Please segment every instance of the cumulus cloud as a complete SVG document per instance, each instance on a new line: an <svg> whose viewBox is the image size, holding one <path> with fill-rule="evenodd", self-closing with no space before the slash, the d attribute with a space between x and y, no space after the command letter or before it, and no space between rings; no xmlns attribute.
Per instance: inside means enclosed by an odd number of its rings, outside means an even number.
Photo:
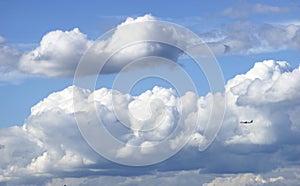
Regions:
<svg viewBox="0 0 300 186"><path fill-rule="evenodd" d="M42 39L38 47L32 51L25 53L20 60L19 67L22 71L33 74L37 74L55 77L56 76L72 76L77 65L81 57L89 46L91 41L88 40L86 35L80 32L78 28L76 28L70 31L65 31L58 30L47 33Z"/></svg>
<svg viewBox="0 0 300 186"><path fill-rule="evenodd" d="M296 82L300 81L299 71L299 67L291 71L287 62L276 62L272 60L267 60L267 61L256 63L252 69L245 74L236 76L236 77L228 81L226 86L227 92L230 92L228 101L230 112L234 113L238 116L239 120L249 120L256 117L256 124L248 126L238 126L237 131L241 132L242 135L235 135L230 138L227 143L243 142L248 143L267 144L282 140L288 136L281 135L282 129L289 130L289 133L293 133L292 126L296 124L293 124L290 119L285 118L290 115L289 113L295 110L299 104L299 95L298 91L299 88ZM285 113L281 111L285 109ZM283 118L287 119L286 122Z"/></svg>
<svg viewBox="0 0 300 186"><path fill-rule="evenodd" d="M158 20L149 14L136 18L136 19L129 17L114 30L108 33L96 40L91 40L77 28L67 31L57 30L51 31L43 36L38 46L33 50L21 53L14 49L3 44L5 40L2 36L0 39L0 66L7 65L11 68L13 72L18 71L29 74L40 75L51 77L73 77L75 70L85 53L89 62L85 67L84 75L99 73L95 67L98 64L103 65L107 62L101 73L113 73L118 72L131 61L148 56L158 56L167 58L176 62L182 51L170 45L161 43L162 40L173 43L187 42L189 37L183 33L177 33L175 29L171 26L167 26L163 24L156 24L150 21ZM148 24L137 24L148 21ZM152 41L154 37L158 41Z"/></svg>
<svg viewBox="0 0 300 186"><path fill-rule="evenodd" d="M19 77L22 73L28 74L41 75L51 77L73 77L75 71L80 61L89 61L80 72L84 75L98 74L99 66L104 65L101 73L114 73L118 72L129 63L137 59L150 56L157 56L169 59L175 62L179 59L185 49L190 47L194 41L190 38L191 34L165 24L155 24L150 22L158 19L150 15L145 15L137 18L128 18L113 30L97 40L92 40L77 28L67 31L59 30L51 31L43 36L39 44L35 49L22 53L5 44L4 38L0 39L0 65L2 72L9 72L2 79L10 80L13 77ZM203 33L198 36L210 47L215 55L248 54L278 51L281 50L299 50L300 28L297 24L280 25L272 24L255 24L247 22L239 22L228 25L224 28ZM259 3L255 6L258 12L263 10L276 12L276 7L271 7ZM182 48L179 49L166 43L175 43ZM207 54L208 50L204 47L203 53ZM153 38L164 43L152 41ZM144 68L150 64L138 66ZM225 12L231 12L234 10L229 9ZM203 55L198 50L198 55ZM146 22L148 24L140 24Z"/></svg>
<svg viewBox="0 0 300 186"><path fill-rule="evenodd" d="M138 96L134 96L103 88L93 92L88 90L72 86L50 95L31 109L31 114L26 120L22 127L0 128L0 153L2 158L0 162L1 168L0 182L20 184L29 183L44 184L56 177L79 177L91 175L119 175L136 176L140 174L150 174L153 170L161 172L184 169L189 170L200 169L203 174L216 173L267 172L280 167L287 167L291 164L297 166L300 160L298 155L300 151L299 136L299 96L300 67L291 70L287 62L281 61L266 60L255 64L247 73L238 75L227 82L224 95L216 94L210 94L200 97L191 92L179 96L175 94L174 90L157 87L147 91ZM156 156L170 150L181 140L185 131L189 131L193 122L197 122L198 126L192 135L189 143L176 155L161 163L148 167L123 167L106 160L93 151L79 133L73 113L79 113L91 130L102 121L108 131L125 145L113 153L118 158L137 160L143 156ZM217 138L210 148L203 152L197 150L205 140L204 132L208 120L213 99L224 99L226 98L227 109L222 128ZM241 183L241 180L247 180L254 184L259 183L282 182L281 174L274 177L264 178L257 175L245 175L223 179L216 179L213 183L224 181L230 183ZM162 139L167 138L178 125L183 133L177 133L161 148L144 148L160 143ZM240 124L239 121L254 119L253 124ZM132 146L139 146L139 154L132 150ZM82 106L73 108L73 99ZM89 114L96 111L99 118ZM154 129L149 131L141 129ZM124 124L132 128L124 127Z"/></svg>
<svg viewBox="0 0 300 186"><path fill-rule="evenodd" d="M85 68L81 71L84 75L97 74L99 69L94 67L105 65L100 73L113 73L118 72L129 63L134 60L149 56L158 56L177 61L188 43L194 43L190 39L189 34L180 30L176 30L171 25L155 24L148 21L158 20L149 14L135 19L129 17L114 30L97 40L91 40L77 28L70 31L63 31L59 30L50 32L45 35L37 48L22 55L18 68L24 72L32 74L38 74L53 77L72 77L80 60L87 61ZM222 29L200 34L200 38L210 47L215 55L246 54L252 54L277 51L282 50L299 50L299 45L300 27L296 24L283 25L275 24L255 24L248 22L239 22L228 25ZM183 48L181 50L167 44L151 41L154 37L157 40L172 43L176 43ZM267 7L260 4L256 5L262 9ZM142 41L144 42L133 43L130 41ZM140 24L143 22L147 22L147 24Z"/></svg>
<svg viewBox="0 0 300 186"><path fill-rule="evenodd" d="M114 30L95 41L89 40L86 35L80 32L78 28L76 28L70 31L62 31L58 30L47 33L42 39L39 46L35 49L24 54L20 61L19 68L26 73L46 75L52 77L64 77L73 76L76 68L81 58L88 48L92 46L92 48L87 52L89 63L86 68L87 70L87 74L95 73L95 63L105 63L106 57L110 57L110 60L101 73L112 73L120 71L124 66L133 60L143 57L150 56L159 56L168 58L176 61L180 53L180 50L166 44L162 44L155 41L147 41L151 38L156 37L160 42L159 38L163 38L170 41L183 39L176 35L176 31L171 27L155 24L150 22L146 25L134 24L157 19L150 15L146 15L135 19L129 17ZM145 41L138 43L132 43L132 41Z"/></svg>

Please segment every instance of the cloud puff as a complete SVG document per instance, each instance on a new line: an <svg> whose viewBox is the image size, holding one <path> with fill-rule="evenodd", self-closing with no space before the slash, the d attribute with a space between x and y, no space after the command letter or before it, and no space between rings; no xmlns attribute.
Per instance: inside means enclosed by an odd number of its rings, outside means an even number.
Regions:
<svg viewBox="0 0 300 186"><path fill-rule="evenodd" d="M159 56L168 58L176 61L181 52L177 49L169 45L148 41L149 39L154 37L172 41L176 41L182 39L175 35L177 33L171 28L165 27L161 25L157 26L156 24L150 22L146 25L134 24L157 19L150 15L146 15L135 19L129 17L114 30L95 41L88 40L86 35L80 32L78 28L76 28L70 31L62 31L58 30L47 33L42 39L39 46L32 51L25 53L20 60L19 68L26 73L37 74L53 77L64 77L73 76L76 68L81 58L88 48L92 46L92 47L87 54L90 62L86 68L88 74L99 72L94 72L95 68L93 64L96 63L104 63L106 59L103 56L111 57L109 62L104 68L102 73L112 73L120 71L124 66L133 60L143 57L150 56ZM129 41L145 41L140 43L132 43ZM134 25L132 26L125 26L127 25Z"/></svg>
<svg viewBox="0 0 300 186"><path fill-rule="evenodd" d="M92 40L77 28L67 31L58 30L52 31L44 35L39 44L35 49L22 53L4 44L4 39L0 39L0 67L3 73L9 71L2 79L6 79L10 80L13 76L24 73L52 77L72 77L80 61L89 61L80 72L84 75L98 74L98 65L105 65L100 73L114 73L118 72L129 63L137 59L152 56L157 56L169 59L176 62L187 47L188 49L193 42L189 33L166 24L155 24L150 22L159 20L151 15L145 15L134 19L130 17L111 31L97 40ZM289 49L298 50L300 47L300 27L296 24L283 25L267 24L255 24L247 22L237 22L219 30L212 31L199 34L200 38L210 47L215 55L246 54L269 52ZM277 7L269 7L265 5L257 4L256 7L259 11L266 9L275 11ZM181 49L176 48L166 43L176 43ZM154 37L159 41L164 41L165 44L158 42L152 41ZM146 68L150 63L138 66ZM202 51L207 54L208 50L204 47ZM201 52L197 51L197 55L201 55ZM130 41L142 41L140 42L132 42ZM140 24L146 22L148 24Z"/></svg>
<svg viewBox="0 0 300 186"><path fill-rule="evenodd" d="M111 58L104 67L101 73L113 73L118 72L131 61L148 56L158 56L167 58L176 62L181 52L181 50L167 44L159 43L162 40L179 43L183 41L186 42L188 38L184 33L177 33L173 27L162 24L156 24L150 21L158 20L154 17L148 14L134 19L129 17L122 23L116 27L116 29L109 32L97 40L91 40L77 28L69 31L56 30L45 34L36 48L31 51L24 52L23 54L12 48L3 44L5 40L2 36L0 39L0 68L4 65L7 72L7 65L12 73L5 75L7 76L18 71L29 74L40 75L51 77L73 77L75 70L85 53L90 63L86 65L84 75L99 73L95 68L95 64L103 64L107 61L106 56ZM148 25L144 24L136 24L148 21ZM157 37L158 42L152 40ZM137 43L132 41L142 41Z"/></svg>
<svg viewBox="0 0 300 186"><path fill-rule="evenodd" d="M220 95L209 94L203 97L197 97L194 93L190 92L178 97L173 90L157 87L138 96L124 95L115 90L111 90L103 88L93 92L72 86L50 95L31 109L31 114L26 120L22 127L0 128L0 151L1 157L0 182L15 183L36 183L43 184L55 177L79 177L91 175L126 175L130 176L149 173L155 170L159 172L187 169L200 169L204 173L215 173L266 172L279 167L286 167L299 164L299 131L299 96L300 67L291 70L288 63L268 60L256 63L247 73L238 75L227 82L224 96L226 97L227 109L222 128L217 138L210 148L203 152L197 150L205 140L203 133L207 123L213 99L225 99ZM117 158L137 159L147 155L158 156L157 151L162 152L169 151L183 138L179 133L172 137L167 145L160 149L150 148L143 148L156 144L169 135L181 121L181 131L188 131L192 123L196 121L198 113L199 115L198 126L192 135L191 141L177 154L164 162L148 167L133 168L120 166L106 160L93 151L87 144L80 134L73 113L80 113L86 123L93 131L93 126L99 123L98 118L91 114L94 109L109 132L123 142L124 146L114 153ZM256 180L257 176L245 175L241 178L229 178L228 182L246 179ZM239 121L254 119L253 124L240 124ZM131 144L139 147L140 153L132 152ZM74 110L73 99L82 106ZM269 182L272 180L259 177L259 182ZM154 127L154 131L137 131L137 129L150 129ZM132 131L122 124L130 125ZM116 109L119 116L115 115ZM113 104L115 100L117 104Z"/></svg>
<svg viewBox="0 0 300 186"><path fill-rule="evenodd" d="M37 74L44 75L52 77L59 76L72 76L81 57L84 53L86 49L90 46L90 42L87 38L87 36L80 32L78 28L72 29L74 30L64 32L59 30L53 31L46 34L42 39L39 46L32 51L25 53L20 60L19 67L22 71L33 74Z"/></svg>

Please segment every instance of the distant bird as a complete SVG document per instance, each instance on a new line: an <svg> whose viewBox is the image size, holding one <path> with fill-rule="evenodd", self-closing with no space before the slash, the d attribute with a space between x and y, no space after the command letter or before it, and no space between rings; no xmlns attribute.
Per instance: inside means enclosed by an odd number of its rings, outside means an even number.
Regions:
<svg viewBox="0 0 300 186"><path fill-rule="evenodd" d="M224 53L229 53L231 49L229 45L224 44Z"/></svg>
<svg viewBox="0 0 300 186"><path fill-rule="evenodd" d="M240 121L240 123L247 124L253 123L253 120L249 121Z"/></svg>
<svg viewBox="0 0 300 186"><path fill-rule="evenodd" d="M0 150L5 148L5 145L0 144Z"/></svg>

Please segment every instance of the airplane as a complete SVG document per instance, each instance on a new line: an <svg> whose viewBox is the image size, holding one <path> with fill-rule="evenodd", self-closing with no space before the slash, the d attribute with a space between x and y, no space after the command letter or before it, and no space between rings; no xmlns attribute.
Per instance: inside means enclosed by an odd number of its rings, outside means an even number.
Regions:
<svg viewBox="0 0 300 186"><path fill-rule="evenodd" d="M224 53L229 53L231 49L229 45L224 44Z"/></svg>
<svg viewBox="0 0 300 186"><path fill-rule="evenodd" d="M253 123L253 120L249 121L242 121L239 123L248 124Z"/></svg>

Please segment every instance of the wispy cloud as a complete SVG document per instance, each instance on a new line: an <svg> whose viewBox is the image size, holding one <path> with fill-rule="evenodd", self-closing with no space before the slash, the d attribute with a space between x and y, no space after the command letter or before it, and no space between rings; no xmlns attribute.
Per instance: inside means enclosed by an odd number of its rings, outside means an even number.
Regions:
<svg viewBox="0 0 300 186"><path fill-rule="evenodd" d="M0 36L0 44L5 42L5 41L4 37Z"/></svg>
<svg viewBox="0 0 300 186"><path fill-rule="evenodd" d="M5 40L4 38L0 36L0 85L5 84L8 82L11 83L18 83L22 81L26 76L25 74L20 72L18 69L18 65L20 58L22 54L17 50L7 45L6 46Z"/></svg>
<svg viewBox="0 0 300 186"><path fill-rule="evenodd" d="M253 8L253 12L260 13L285 13L289 11L290 9L285 7L281 7L275 6L266 5L258 3L254 5Z"/></svg>
<svg viewBox="0 0 300 186"><path fill-rule="evenodd" d="M245 11L241 11L234 8L226 8L222 13L222 15L227 16L231 18L244 18L248 16L249 14L249 13Z"/></svg>
<svg viewBox="0 0 300 186"><path fill-rule="evenodd" d="M230 7L225 9L221 14L225 16L227 16L234 19L241 18L246 18L254 14L280 14L287 13L292 10L291 9L286 7L273 6L259 3L254 4L244 3L237 3L234 7Z"/></svg>
<svg viewBox="0 0 300 186"><path fill-rule="evenodd" d="M300 26L292 24L293 25L289 25L261 24L256 24L249 22L239 22L227 25L227 27L223 29L215 30L199 34L206 42L212 49L216 55L220 55L224 54L224 45L230 47L230 54L254 54L284 50L299 50L300 46L298 41L299 41Z"/></svg>

